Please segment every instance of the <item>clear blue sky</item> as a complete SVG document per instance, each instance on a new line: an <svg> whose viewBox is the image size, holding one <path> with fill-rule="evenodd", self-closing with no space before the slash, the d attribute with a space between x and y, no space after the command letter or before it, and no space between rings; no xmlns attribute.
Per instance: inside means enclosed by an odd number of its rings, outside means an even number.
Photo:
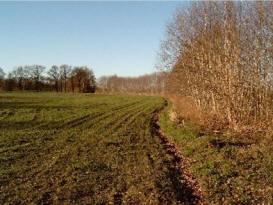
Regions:
<svg viewBox="0 0 273 205"><path fill-rule="evenodd" d="M50 66L54 64L88 65L92 68L97 76L115 74L126 76L134 76L155 71L154 67L161 40L163 39L166 25L171 19L176 8L187 4L182 2L0 2L0 65L6 72L10 71L16 66L30 64L41 64L46 66Z"/></svg>

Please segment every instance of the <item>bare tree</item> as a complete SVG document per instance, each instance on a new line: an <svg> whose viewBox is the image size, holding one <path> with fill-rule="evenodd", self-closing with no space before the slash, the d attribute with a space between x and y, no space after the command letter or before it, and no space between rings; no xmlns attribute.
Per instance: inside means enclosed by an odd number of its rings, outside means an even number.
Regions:
<svg viewBox="0 0 273 205"><path fill-rule="evenodd" d="M94 93L96 89L95 78L94 74L92 70L85 66L80 66L82 67L75 67L72 72L72 76L69 78L73 78L73 80L75 80L79 92L89 92Z"/></svg>
<svg viewBox="0 0 273 205"><path fill-rule="evenodd" d="M60 66L60 68L61 80L64 81L64 91L67 92L67 84L68 78L70 74L72 69L70 68L72 67L66 64L64 64Z"/></svg>
<svg viewBox="0 0 273 205"><path fill-rule="evenodd" d="M54 82L54 86L57 93L59 90L59 85L58 87L60 76L59 67L55 65L54 64L48 72L47 72L50 78L50 80Z"/></svg>
<svg viewBox="0 0 273 205"><path fill-rule="evenodd" d="M13 74L9 73L6 80L5 81L5 85L4 87L6 91L12 91L16 89L16 81L12 75Z"/></svg>
<svg viewBox="0 0 273 205"><path fill-rule="evenodd" d="M4 82L5 74L2 68L0 66L0 87L2 90L4 86Z"/></svg>
<svg viewBox="0 0 273 205"><path fill-rule="evenodd" d="M25 86L27 77L28 77L28 73L24 68L23 66L19 66L17 67L13 70L11 74L16 81L17 85L17 88L20 90L25 90Z"/></svg>
<svg viewBox="0 0 273 205"><path fill-rule="evenodd" d="M30 66L26 66L26 69L28 69L30 73L31 77L32 78L34 82L35 88L36 91L40 91L41 90L41 86L43 77L42 75L45 69L45 67L40 65L34 65Z"/></svg>
<svg viewBox="0 0 273 205"><path fill-rule="evenodd" d="M189 98L193 100L198 108L204 112L212 115L235 130L239 128L241 124L261 123L270 122L273 117L273 113L272 104L273 100L272 79L273 56L272 47L273 33L272 20L273 16L272 9L272 2L196 2L186 11L183 9L177 11L173 21L167 28L167 38L162 44L161 61L160 65L164 65L167 72L169 72L169 77L167 83L168 93Z"/></svg>

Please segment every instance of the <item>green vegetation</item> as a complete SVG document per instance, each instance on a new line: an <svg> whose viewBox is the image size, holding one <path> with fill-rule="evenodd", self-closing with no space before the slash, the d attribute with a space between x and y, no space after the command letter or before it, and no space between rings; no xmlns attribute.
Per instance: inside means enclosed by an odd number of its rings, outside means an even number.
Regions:
<svg viewBox="0 0 273 205"><path fill-rule="evenodd" d="M183 178L175 169L172 156L168 153L154 129L152 118L154 112L164 106L164 100L159 97L112 95L39 93L0 93L0 204L30 203L39 204L122 204L181 204L185 199L186 187L182 185ZM201 132L201 128L186 121L183 126L170 121L168 107L160 115L160 125L162 129L178 147L183 155L189 160L189 169L201 186L205 202L212 204L252 204L269 203L273 201L273 147L269 137L263 136L232 137L228 135L215 135Z"/></svg>
<svg viewBox="0 0 273 205"><path fill-rule="evenodd" d="M178 176L173 175L172 157L167 154L162 145L159 138L155 136L151 130L151 120L154 111L164 106L164 100L158 97L122 96L83 94L23 93L0 93L0 204L122 204L179 204L182 197L177 191L180 186Z"/></svg>
<svg viewBox="0 0 273 205"><path fill-rule="evenodd" d="M209 204L265 204L273 202L273 148L271 140L265 136L258 137L244 136L233 137L226 135L217 135L202 133L202 130L197 126L187 121L183 126L170 121L168 108L160 115L160 125L162 129L178 146L183 156L190 160L189 168L197 180L201 185L205 200Z"/></svg>

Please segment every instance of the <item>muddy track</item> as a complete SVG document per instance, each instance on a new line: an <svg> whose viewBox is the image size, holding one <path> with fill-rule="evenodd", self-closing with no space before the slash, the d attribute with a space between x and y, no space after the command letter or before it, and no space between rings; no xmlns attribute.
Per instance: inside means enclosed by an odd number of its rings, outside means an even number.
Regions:
<svg viewBox="0 0 273 205"><path fill-rule="evenodd" d="M159 137L160 141L164 148L166 152L171 158L171 163L167 162L165 164L167 167L169 172L166 177L168 177L171 181L173 186L173 190L175 193L176 199L179 203L184 204L194 205L199 204L203 204L201 188L196 181L187 168L187 162L183 159L182 155L179 151L175 144L168 138L160 128L159 121L159 113L167 106L167 102L165 99L165 105L157 109L153 112L153 116L150 124L152 136L156 136Z"/></svg>

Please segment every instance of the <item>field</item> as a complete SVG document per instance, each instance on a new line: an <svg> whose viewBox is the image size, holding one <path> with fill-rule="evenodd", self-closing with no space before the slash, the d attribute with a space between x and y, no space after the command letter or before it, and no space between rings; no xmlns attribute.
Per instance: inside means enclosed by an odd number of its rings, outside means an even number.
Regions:
<svg viewBox="0 0 273 205"><path fill-rule="evenodd" d="M153 130L152 119L156 110L164 107L165 99L158 97L120 96L81 94L24 93L1 93L0 99L0 204L134 204L180 204L184 202L190 193L173 164L173 156L168 154L159 138Z"/></svg>

